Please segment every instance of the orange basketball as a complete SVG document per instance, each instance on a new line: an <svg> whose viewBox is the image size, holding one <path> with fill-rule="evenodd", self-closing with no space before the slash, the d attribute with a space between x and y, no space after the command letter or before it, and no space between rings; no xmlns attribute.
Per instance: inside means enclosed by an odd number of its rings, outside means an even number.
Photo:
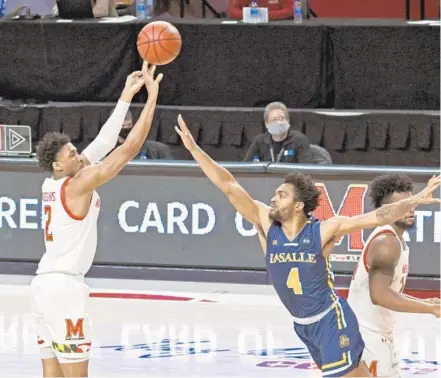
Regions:
<svg viewBox="0 0 441 378"><path fill-rule="evenodd" d="M137 41L137 49L142 59L147 61L152 64L157 65L165 65L173 61L180 53L182 42L181 35L175 26L165 21L154 21L143 27L138 36Z"/></svg>

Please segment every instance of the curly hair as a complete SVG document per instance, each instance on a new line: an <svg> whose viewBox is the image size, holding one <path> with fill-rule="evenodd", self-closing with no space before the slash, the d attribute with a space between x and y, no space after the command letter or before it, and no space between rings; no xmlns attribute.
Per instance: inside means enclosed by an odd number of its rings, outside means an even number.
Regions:
<svg viewBox="0 0 441 378"><path fill-rule="evenodd" d="M319 204L320 192L316 187L314 182L310 176L299 172L296 172L286 175L284 183L292 184L294 187L297 199L305 204L303 210L306 216L309 216L310 213L317 208L318 204Z"/></svg>
<svg viewBox="0 0 441 378"><path fill-rule="evenodd" d="M67 144L71 142L70 137L63 133L55 132L51 132L44 135L43 139L39 142L36 148L37 159L40 167L44 170L49 172L53 172L53 168L52 164L56 161L56 157L61 148Z"/></svg>
<svg viewBox="0 0 441 378"><path fill-rule="evenodd" d="M372 201L372 205L376 208L381 207L387 198L394 193L405 193L413 191L413 183L412 179L408 176L403 174L388 174L376 177L372 182L370 186L370 191L369 195Z"/></svg>

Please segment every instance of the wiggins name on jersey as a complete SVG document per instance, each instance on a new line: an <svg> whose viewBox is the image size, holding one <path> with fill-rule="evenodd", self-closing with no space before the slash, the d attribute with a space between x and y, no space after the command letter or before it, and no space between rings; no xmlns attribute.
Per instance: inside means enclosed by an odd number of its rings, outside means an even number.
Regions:
<svg viewBox="0 0 441 378"><path fill-rule="evenodd" d="M285 234L279 222L274 221L268 232L267 237L266 267L270 280L282 302L294 318L309 318L326 310L338 299L334 289L334 279L328 258L323 256L321 244L320 227L320 221L315 218L310 218L302 230L293 240L289 240Z"/></svg>

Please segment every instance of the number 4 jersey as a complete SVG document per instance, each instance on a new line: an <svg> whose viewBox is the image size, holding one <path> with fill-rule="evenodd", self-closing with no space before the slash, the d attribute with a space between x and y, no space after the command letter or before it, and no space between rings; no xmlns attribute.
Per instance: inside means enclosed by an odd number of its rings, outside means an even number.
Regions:
<svg viewBox="0 0 441 378"><path fill-rule="evenodd" d="M269 277L280 299L293 317L295 331L300 339L306 346L317 366L325 377L342 377L357 368L364 349L364 343L360 334L356 317L345 300L336 296L333 278L328 259L324 257L321 246L320 223L316 218L310 218L300 233L292 240L288 240L279 222L274 222L268 231L266 260Z"/></svg>
<svg viewBox="0 0 441 378"><path fill-rule="evenodd" d="M266 266L270 280L280 299L294 318L308 318L316 315L326 310L338 299L334 289L334 281L328 258L324 257L322 252L320 230L320 222L315 218L311 218L294 240L288 240L279 222L274 222L268 231L267 240Z"/></svg>
<svg viewBox="0 0 441 378"><path fill-rule="evenodd" d="M74 275L85 275L91 266L96 252L97 242L97 221L100 209L100 198L95 190L93 194L88 213L84 218L80 218L71 213L66 204L65 197L65 188L71 177L68 177L56 180L52 178L47 178L42 185L42 198L44 226L45 252L38 266L37 274L56 272Z"/></svg>

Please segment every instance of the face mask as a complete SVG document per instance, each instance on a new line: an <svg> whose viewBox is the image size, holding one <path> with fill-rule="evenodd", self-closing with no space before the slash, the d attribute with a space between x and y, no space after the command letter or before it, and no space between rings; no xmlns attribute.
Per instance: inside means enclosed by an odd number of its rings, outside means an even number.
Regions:
<svg viewBox="0 0 441 378"><path fill-rule="evenodd" d="M119 134L119 135L121 138L126 139L131 130L132 129L126 128L122 128Z"/></svg>
<svg viewBox="0 0 441 378"><path fill-rule="evenodd" d="M272 135L279 135L283 134L287 132L290 126L289 123L272 123L267 125L268 132Z"/></svg>

